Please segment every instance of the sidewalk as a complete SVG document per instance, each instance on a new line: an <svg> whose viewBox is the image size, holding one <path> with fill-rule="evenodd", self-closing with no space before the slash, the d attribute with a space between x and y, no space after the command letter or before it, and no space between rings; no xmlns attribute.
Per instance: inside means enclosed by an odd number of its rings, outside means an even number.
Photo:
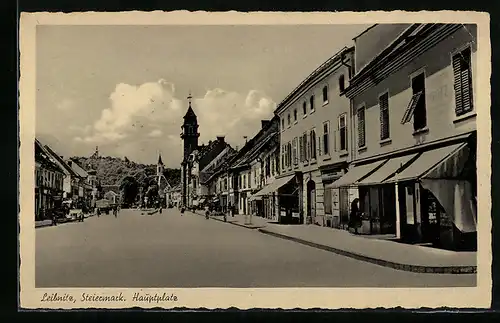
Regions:
<svg viewBox="0 0 500 323"><path fill-rule="evenodd" d="M271 220L264 218L256 216L251 217L247 215L236 215L234 217L228 216L227 217L227 222L231 224L252 229L254 229L265 228ZM224 217L222 216L211 216L211 219L212 218L219 221L224 221Z"/></svg>
<svg viewBox="0 0 500 323"><path fill-rule="evenodd" d="M476 252L457 252L395 242L386 240L370 239L352 234L346 231L311 225L282 225L269 223L265 228L258 229L260 232L332 252L345 256L400 270L422 273L435 273L468 274L477 273L477 257Z"/></svg>
<svg viewBox="0 0 500 323"><path fill-rule="evenodd" d="M51 226L52 224L52 220L44 220L40 221L35 221L35 228L45 227L47 226Z"/></svg>

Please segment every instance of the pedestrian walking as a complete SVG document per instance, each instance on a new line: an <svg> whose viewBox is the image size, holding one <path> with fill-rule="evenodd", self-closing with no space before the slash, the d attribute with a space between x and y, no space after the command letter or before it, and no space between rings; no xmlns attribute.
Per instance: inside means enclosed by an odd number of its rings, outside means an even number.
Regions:
<svg viewBox="0 0 500 323"><path fill-rule="evenodd" d="M116 219L118 214L117 208L116 204L114 207L113 205L113 213L115 217Z"/></svg>

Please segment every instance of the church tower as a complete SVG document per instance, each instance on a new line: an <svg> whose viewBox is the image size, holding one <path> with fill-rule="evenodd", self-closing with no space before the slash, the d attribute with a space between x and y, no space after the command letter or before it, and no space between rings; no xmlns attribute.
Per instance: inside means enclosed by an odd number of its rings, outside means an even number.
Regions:
<svg viewBox="0 0 500 323"><path fill-rule="evenodd" d="M183 141L183 159L181 163L181 190L182 204L186 206L187 198L187 190L188 162L188 158L191 153L198 148L198 141L199 135L198 128L197 117L192 108L191 103L192 97L190 93L188 97L187 96L189 106L187 111L184 117L183 125L181 127L181 138Z"/></svg>
<svg viewBox="0 0 500 323"><path fill-rule="evenodd" d="M162 161L161 154L160 152L158 156L157 169L157 177L161 177L159 176L163 175L164 167L164 165Z"/></svg>

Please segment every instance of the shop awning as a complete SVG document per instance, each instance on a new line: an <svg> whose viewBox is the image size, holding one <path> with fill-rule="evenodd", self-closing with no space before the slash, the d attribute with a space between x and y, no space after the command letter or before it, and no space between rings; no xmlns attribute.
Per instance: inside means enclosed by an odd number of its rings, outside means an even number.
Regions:
<svg viewBox="0 0 500 323"><path fill-rule="evenodd" d="M391 158L378 169L370 175L357 183L359 185L375 185L380 184L394 174L419 154L415 153L413 154L407 155L395 158Z"/></svg>
<svg viewBox="0 0 500 323"><path fill-rule="evenodd" d="M249 197L249 201L260 200L262 200L262 196L261 195L257 195L258 192L254 194Z"/></svg>
<svg viewBox="0 0 500 323"><path fill-rule="evenodd" d="M392 182L409 180L422 178L427 174L431 173L442 165L447 162L447 160L459 153L468 144L464 143L460 143L424 152L405 169L386 182ZM439 178L435 173L433 178Z"/></svg>
<svg viewBox="0 0 500 323"><path fill-rule="evenodd" d="M287 184L294 178L295 178L295 175L288 175L288 176L277 178L271 183L263 188L263 189L253 195L254 197L261 196L269 195L271 194L280 188Z"/></svg>
<svg viewBox="0 0 500 323"><path fill-rule="evenodd" d="M329 187L336 188L346 186L352 186L354 183L382 165L386 160L379 161L363 165L351 167L348 172L336 181L332 183Z"/></svg>

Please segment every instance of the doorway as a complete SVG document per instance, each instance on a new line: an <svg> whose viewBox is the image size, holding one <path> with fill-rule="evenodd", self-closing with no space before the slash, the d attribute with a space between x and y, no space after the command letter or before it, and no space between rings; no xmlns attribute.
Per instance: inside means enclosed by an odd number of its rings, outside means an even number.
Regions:
<svg viewBox="0 0 500 323"><path fill-rule="evenodd" d="M311 180L309 180L306 187L307 187L307 215L311 220L313 224L315 222L316 210L316 197L315 182Z"/></svg>

